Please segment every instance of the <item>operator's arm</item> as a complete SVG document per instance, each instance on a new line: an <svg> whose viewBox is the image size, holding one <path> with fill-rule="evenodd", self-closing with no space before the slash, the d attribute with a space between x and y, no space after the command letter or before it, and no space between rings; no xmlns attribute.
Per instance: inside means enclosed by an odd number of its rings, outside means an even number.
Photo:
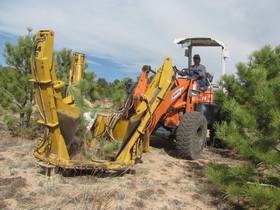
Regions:
<svg viewBox="0 0 280 210"><path fill-rule="evenodd" d="M206 67L205 66L200 64L198 68L198 73L200 78L205 78L206 76Z"/></svg>
<svg viewBox="0 0 280 210"><path fill-rule="evenodd" d="M181 69L183 70L178 70L176 66L173 66L174 71L181 76L185 76L190 74L190 70L187 68Z"/></svg>
<svg viewBox="0 0 280 210"><path fill-rule="evenodd" d="M193 80L194 79L205 78L206 76L206 70L205 66L201 65L199 67L195 67L185 68L181 70L178 70L175 66L175 70L177 74L178 73L181 76L191 76Z"/></svg>
<svg viewBox="0 0 280 210"><path fill-rule="evenodd" d="M185 76L190 75L190 70L187 68L182 69L180 72L180 70L176 72L181 76Z"/></svg>

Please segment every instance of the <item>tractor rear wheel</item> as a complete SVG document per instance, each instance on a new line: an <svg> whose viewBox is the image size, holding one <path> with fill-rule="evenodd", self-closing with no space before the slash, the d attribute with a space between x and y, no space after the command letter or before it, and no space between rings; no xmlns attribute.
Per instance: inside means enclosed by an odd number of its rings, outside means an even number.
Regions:
<svg viewBox="0 0 280 210"><path fill-rule="evenodd" d="M182 116L181 121L176 131L176 135L174 143L175 143L175 148L178 155L180 157L188 159L197 159L199 156L204 147L206 142L207 126L207 121L203 114L199 112L190 112L186 113Z"/></svg>

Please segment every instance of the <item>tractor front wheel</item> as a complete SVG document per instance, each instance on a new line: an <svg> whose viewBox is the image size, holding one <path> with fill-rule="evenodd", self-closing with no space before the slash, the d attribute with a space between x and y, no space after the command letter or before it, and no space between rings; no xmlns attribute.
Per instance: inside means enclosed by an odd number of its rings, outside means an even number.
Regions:
<svg viewBox="0 0 280 210"><path fill-rule="evenodd" d="M203 114L199 112L188 112L190 113L186 113L182 116L181 121L176 131L176 136L174 142L176 151L179 157L192 160L198 158L205 145L206 141L207 127L207 121Z"/></svg>

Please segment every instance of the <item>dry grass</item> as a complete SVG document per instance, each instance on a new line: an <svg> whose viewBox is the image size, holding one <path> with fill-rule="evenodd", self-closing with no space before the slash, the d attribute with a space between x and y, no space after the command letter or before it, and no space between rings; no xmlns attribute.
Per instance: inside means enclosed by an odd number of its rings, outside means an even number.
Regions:
<svg viewBox="0 0 280 210"><path fill-rule="evenodd" d="M81 193L74 197L75 209L88 210L109 210L111 206L111 203L115 193L115 191L104 191L97 188L97 189L93 191L88 189L86 189Z"/></svg>
<svg viewBox="0 0 280 210"><path fill-rule="evenodd" d="M11 178L0 178L0 197L6 199L12 198L16 196L17 194L21 193L21 189L25 187L26 185L26 181L24 178L20 177L15 177Z"/></svg>
<svg viewBox="0 0 280 210"><path fill-rule="evenodd" d="M152 189L147 189L140 191L136 192L136 195L140 198L145 200L150 199L151 199L151 196L155 194L154 190Z"/></svg>
<svg viewBox="0 0 280 210"><path fill-rule="evenodd" d="M90 146L86 144L83 145L83 148L79 148L72 157L74 159L82 160L95 159L111 159L116 155L120 148L122 143L121 141L116 141L118 140L112 141L108 140L104 138L97 140L95 145L94 146Z"/></svg>
<svg viewBox="0 0 280 210"><path fill-rule="evenodd" d="M146 206L143 200L139 199L134 199L136 200L132 201L131 205L132 203L132 206L138 207L136 208L144 209Z"/></svg>
<svg viewBox="0 0 280 210"><path fill-rule="evenodd" d="M234 161L231 159L227 159L220 154L206 150L201 160L193 161L188 161L174 158L165 153L163 149L157 148L151 148L151 152L143 154L143 164L138 164L134 166L135 174L126 174L122 176L116 176L112 177L104 176L90 176L83 174L77 174L74 176L55 175L50 178L42 175L38 167L34 164L32 154L33 149L30 145L30 140L26 140L21 143L6 135L5 140L10 143L4 145L0 143L0 209L86 209L111 209L116 210L153 209L217 209L216 205L221 206L221 199L214 196L206 189L207 183L204 172L209 162L217 162ZM11 142L18 142L12 145Z"/></svg>

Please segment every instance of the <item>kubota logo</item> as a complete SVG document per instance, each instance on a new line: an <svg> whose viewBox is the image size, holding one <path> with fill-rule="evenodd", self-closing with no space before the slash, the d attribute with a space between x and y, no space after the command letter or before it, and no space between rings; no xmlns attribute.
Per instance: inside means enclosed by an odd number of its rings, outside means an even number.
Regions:
<svg viewBox="0 0 280 210"><path fill-rule="evenodd" d="M172 94L172 100L178 97L181 93L183 89L183 87L182 87L178 89Z"/></svg>

